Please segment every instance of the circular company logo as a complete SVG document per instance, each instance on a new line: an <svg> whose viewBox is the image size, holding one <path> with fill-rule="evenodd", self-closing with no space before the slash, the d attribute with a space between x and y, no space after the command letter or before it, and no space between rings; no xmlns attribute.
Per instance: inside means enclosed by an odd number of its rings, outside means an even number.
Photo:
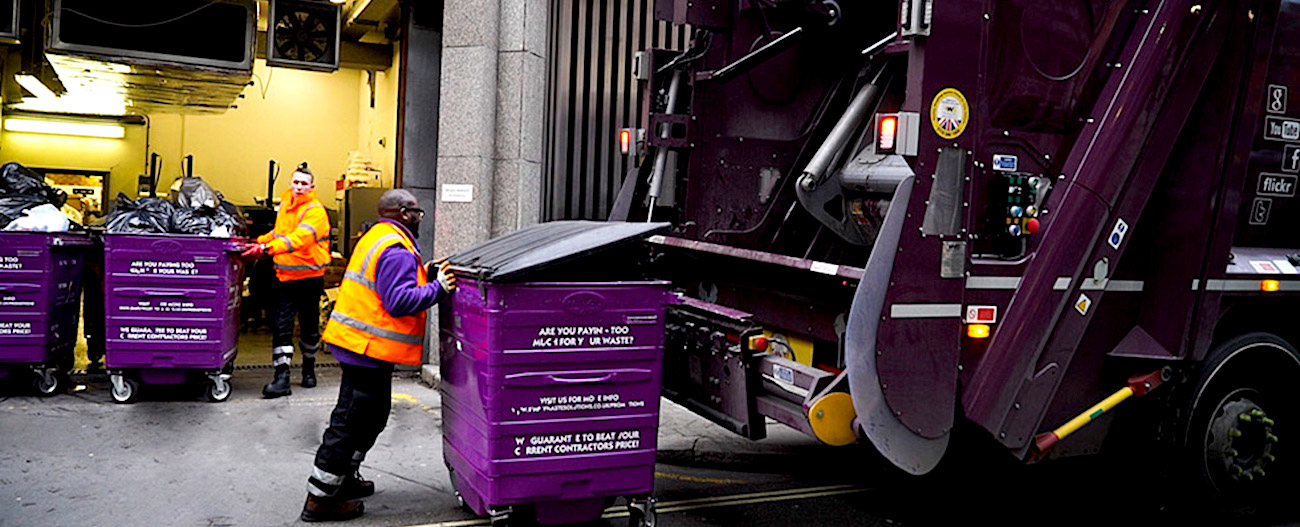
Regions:
<svg viewBox="0 0 1300 527"><path fill-rule="evenodd" d="M602 295L591 291L581 291L570 294L564 298L562 302L564 310L570 313L583 315L590 314L602 311L605 306L605 300Z"/></svg>
<svg viewBox="0 0 1300 527"><path fill-rule="evenodd" d="M149 245L153 253L166 254L174 254L180 252L182 248L181 244L173 240L158 240Z"/></svg>
<svg viewBox="0 0 1300 527"><path fill-rule="evenodd" d="M942 139L954 139L963 133L967 124L969 116L969 108L967 100L961 92L954 88L945 88L937 93L934 98L930 110L930 118L935 131Z"/></svg>

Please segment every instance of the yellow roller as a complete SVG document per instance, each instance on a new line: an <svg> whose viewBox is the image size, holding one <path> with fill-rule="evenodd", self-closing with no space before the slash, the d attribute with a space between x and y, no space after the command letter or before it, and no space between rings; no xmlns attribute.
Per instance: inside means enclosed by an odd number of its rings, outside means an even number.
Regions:
<svg viewBox="0 0 1300 527"><path fill-rule="evenodd" d="M852 428L852 424L856 416L851 397L848 393L836 392L822 397L812 404L808 412L808 418L815 436L824 443L834 446L841 446L853 443L858 439Z"/></svg>

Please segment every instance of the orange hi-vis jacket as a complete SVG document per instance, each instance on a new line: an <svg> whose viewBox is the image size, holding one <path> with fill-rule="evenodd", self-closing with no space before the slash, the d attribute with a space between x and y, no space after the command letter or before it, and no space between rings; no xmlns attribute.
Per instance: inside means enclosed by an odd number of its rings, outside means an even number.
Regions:
<svg viewBox="0 0 1300 527"><path fill-rule="evenodd" d="M281 205L272 231L257 238L257 242L267 246L267 253L273 256L277 279L283 282L323 276L331 260L329 249L330 226L326 211L314 192L294 197L290 189L281 194Z"/></svg>
<svg viewBox="0 0 1300 527"><path fill-rule="evenodd" d="M388 247L399 245L420 259L414 243L398 226L385 222L378 222L359 239L347 266L333 310L321 340L358 354L397 364L418 365L422 362L422 347L426 325L426 314L422 311L413 315L395 317L384 309L377 287L378 261ZM427 271L423 265L417 265L417 286L428 285Z"/></svg>

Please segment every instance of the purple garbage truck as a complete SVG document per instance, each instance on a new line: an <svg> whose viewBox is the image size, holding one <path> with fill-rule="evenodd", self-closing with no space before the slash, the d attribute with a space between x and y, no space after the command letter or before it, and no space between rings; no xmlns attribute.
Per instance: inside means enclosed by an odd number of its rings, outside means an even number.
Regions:
<svg viewBox="0 0 1300 527"><path fill-rule="evenodd" d="M682 301L666 308L663 394L739 435L763 439L769 418L833 445L868 443L902 472L928 474L959 441L1028 463L1122 449L1144 451L1153 467L1167 467L1174 487L1225 507L1274 501L1296 485L1300 435L1300 236L1287 233L1300 223L1300 95L1291 97L1291 80L1300 88L1300 4L1275 0L1234 1L844 0L659 0L655 16L694 30L688 50L649 49L633 57L635 77L643 85L643 138L609 219L650 227L611 251L589 250L566 262L572 277L622 268L642 279L669 280ZM552 244L579 243L583 230Z"/></svg>

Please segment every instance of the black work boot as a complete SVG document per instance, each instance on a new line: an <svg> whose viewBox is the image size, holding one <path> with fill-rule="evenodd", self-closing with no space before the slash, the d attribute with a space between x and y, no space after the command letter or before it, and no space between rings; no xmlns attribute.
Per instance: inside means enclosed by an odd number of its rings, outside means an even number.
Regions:
<svg viewBox="0 0 1300 527"><path fill-rule="evenodd" d="M305 388L314 388L317 384L317 380L314 369L315 359L308 357L304 357L302 367L302 373L301 386Z"/></svg>
<svg viewBox="0 0 1300 527"><path fill-rule="evenodd" d="M300 518L303 522L344 521L356 518L363 514L364 503L358 500L346 500L335 498L326 498L318 497L308 493Z"/></svg>
<svg viewBox="0 0 1300 527"><path fill-rule="evenodd" d="M264 398L275 398L292 394L290 387L290 368L286 365L275 367L275 375L273 381L265 386L262 391Z"/></svg>
<svg viewBox="0 0 1300 527"><path fill-rule="evenodd" d="M374 494L375 487L373 482L362 477L359 472L354 472L353 474L346 477L337 492L337 499L348 500L368 497Z"/></svg>

